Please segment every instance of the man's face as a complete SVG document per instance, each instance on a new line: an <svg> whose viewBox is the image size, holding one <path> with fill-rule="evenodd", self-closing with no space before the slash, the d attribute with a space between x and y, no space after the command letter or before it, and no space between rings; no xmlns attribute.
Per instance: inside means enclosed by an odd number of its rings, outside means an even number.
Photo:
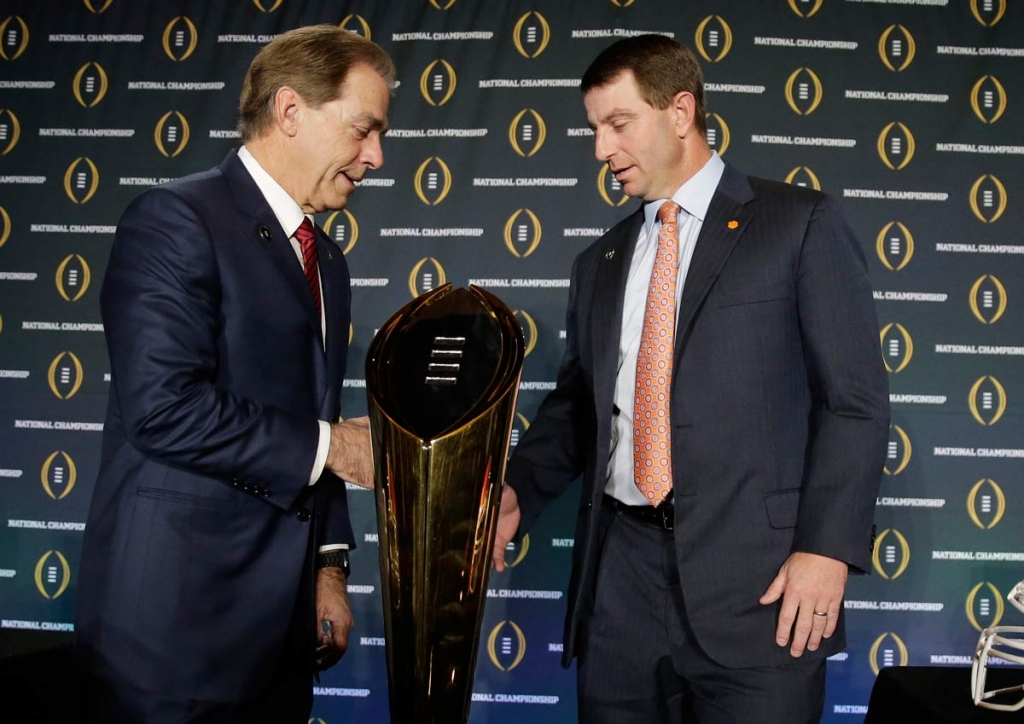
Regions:
<svg viewBox="0 0 1024 724"><path fill-rule="evenodd" d="M672 104L664 110L657 110L643 100L631 71L625 71L608 84L589 90L584 97L589 126L595 131L595 155L599 161L606 163L627 194L647 201L671 197L683 182L681 172L684 148L677 111Z"/></svg>
<svg viewBox="0 0 1024 724"><path fill-rule="evenodd" d="M295 164L300 207L307 213L342 209L368 169L378 169L383 163L381 139L387 128L387 115L390 93L385 81L368 65L356 65L347 74L339 97L316 108L304 104L296 138L296 157L289 162Z"/></svg>

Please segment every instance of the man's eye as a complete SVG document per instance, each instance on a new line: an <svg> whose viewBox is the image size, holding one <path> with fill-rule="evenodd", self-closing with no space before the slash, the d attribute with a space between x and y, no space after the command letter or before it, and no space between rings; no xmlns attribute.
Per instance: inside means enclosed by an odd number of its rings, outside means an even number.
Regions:
<svg viewBox="0 0 1024 724"><path fill-rule="evenodd" d="M362 140L366 138L369 133L369 129L361 128L356 126L355 131L356 138Z"/></svg>

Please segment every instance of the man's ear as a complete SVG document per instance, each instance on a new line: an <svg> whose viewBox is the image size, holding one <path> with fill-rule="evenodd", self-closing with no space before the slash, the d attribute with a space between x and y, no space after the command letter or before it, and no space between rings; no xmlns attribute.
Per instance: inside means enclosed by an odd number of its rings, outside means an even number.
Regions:
<svg viewBox="0 0 1024 724"><path fill-rule="evenodd" d="M298 133L298 123L305 108L305 104L297 92L288 86L282 86L274 94L272 109L273 123L290 138Z"/></svg>
<svg viewBox="0 0 1024 724"><path fill-rule="evenodd" d="M681 91L672 98L671 107L675 116L677 134L680 138L684 138L696 127L695 116L695 100L693 94L687 91Z"/></svg>

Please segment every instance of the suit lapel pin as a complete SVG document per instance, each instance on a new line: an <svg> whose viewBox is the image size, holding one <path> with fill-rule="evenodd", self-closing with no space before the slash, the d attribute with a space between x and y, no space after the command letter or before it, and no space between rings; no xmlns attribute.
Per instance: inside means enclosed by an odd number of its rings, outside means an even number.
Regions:
<svg viewBox="0 0 1024 724"><path fill-rule="evenodd" d="M271 233L269 229L265 226L260 226L259 233L261 237L265 241L271 241Z"/></svg>
<svg viewBox="0 0 1024 724"><path fill-rule="evenodd" d="M609 260L613 259L615 255L615 249L613 248L607 251L605 255L605 258Z"/></svg>
<svg viewBox="0 0 1024 724"><path fill-rule="evenodd" d="M739 224L738 220L733 219L735 220L731 220L727 223L727 227L731 230L738 228Z"/></svg>

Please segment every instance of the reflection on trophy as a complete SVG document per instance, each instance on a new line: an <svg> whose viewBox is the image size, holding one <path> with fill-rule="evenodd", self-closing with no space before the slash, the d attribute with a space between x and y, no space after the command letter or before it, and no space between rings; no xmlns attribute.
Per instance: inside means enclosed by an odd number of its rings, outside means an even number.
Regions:
<svg viewBox="0 0 1024 724"><path fill-rule="evenodd" d="M366 377L376 483L377 514L391 719L394 724L464 724L468 717L483 609L504 473L525 349L522 331L512 312L496 297L477 287L454 289L448 283L413 300L393 315L380 329L368 349Z"/></svg>

